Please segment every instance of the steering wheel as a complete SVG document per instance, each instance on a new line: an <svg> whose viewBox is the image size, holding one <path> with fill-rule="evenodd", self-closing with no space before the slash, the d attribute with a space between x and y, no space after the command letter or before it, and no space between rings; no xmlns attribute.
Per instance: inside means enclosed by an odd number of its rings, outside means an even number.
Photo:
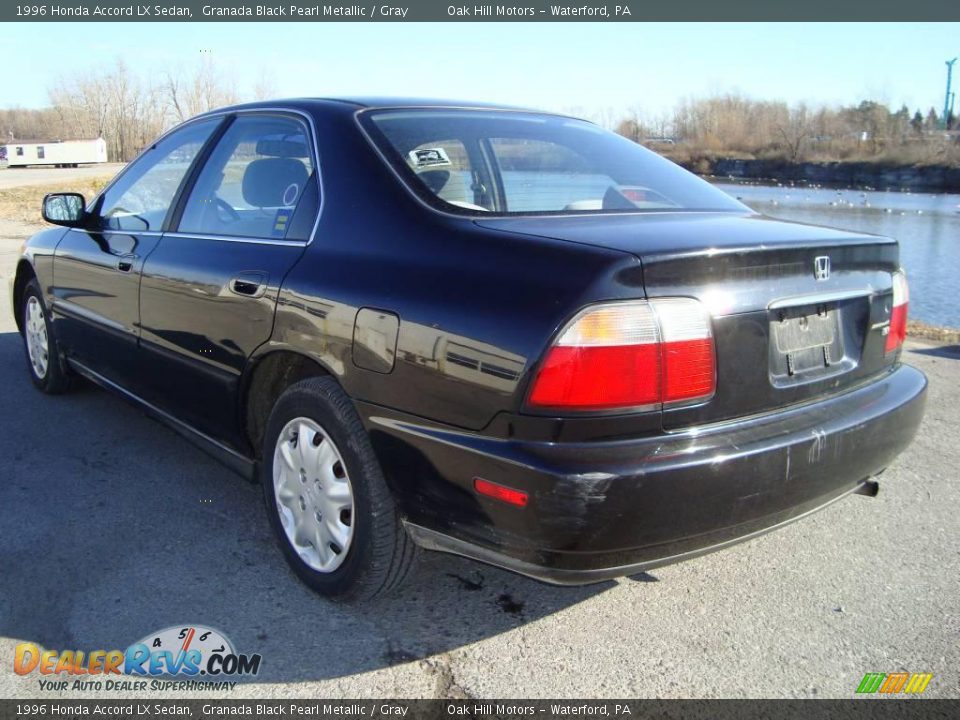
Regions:
<svg viewBox="0 0 960 720"><path fill-rule="evenodd" d="M229 222L236 222L241 220L241 216L237 212L232 206L220 197L215 197L215 204L218 210L223 210L229 217Z"/></svg>

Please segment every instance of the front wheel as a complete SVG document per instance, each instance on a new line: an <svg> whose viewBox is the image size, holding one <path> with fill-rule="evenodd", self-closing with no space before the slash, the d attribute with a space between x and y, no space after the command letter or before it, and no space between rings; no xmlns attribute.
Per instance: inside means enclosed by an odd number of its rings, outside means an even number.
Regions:
<svg viewBox="0 0 960 720"><path fill-rule="evenodd" d="M70 388L70 379L60 357L59 347L53 326L48 317L40 288L36 280L32 280L25 286L21 308L22 331L28 368L33 384L42 391L49 394L59 394Z"/></svg>
<svg viewBox="0 0 960 720"><path fill-rule="evenodd" d="M269 520L286 560L302 581L319 593L343 600L369 599L400 584L412 564L416 549L405 531L364 428L350 400L331 377L302 380L284 391L271 413L264 439L261 475Z"/></svg>

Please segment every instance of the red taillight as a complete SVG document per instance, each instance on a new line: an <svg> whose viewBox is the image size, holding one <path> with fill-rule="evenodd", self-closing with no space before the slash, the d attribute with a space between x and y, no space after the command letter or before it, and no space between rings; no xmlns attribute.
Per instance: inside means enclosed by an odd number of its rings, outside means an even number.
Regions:
<svg viewBox="0 0 960 720"><path fill-rule="evenodd" d="M685 297L604 304L590 308L574 318L548 352L536 377L528 399L531 406L587 410L654 406L663 403L687 402L710 397L715 391L714 349L709 317L699 302Z"/></svg>
<svg viewBox="0 0 960 720"><path fill-rule="evenodd" d="M658 319L660 331L663 374L663 403L677 403L710 397L714 394L716 381L713 340L709 315L698 301L690 299L664 299L652 301Z"/></svg>
<svg viewBox="0 0 960 720"><path fill-rule="evenodd" d="M907 329L907 320L909 297L909 291L905 273L896 271L893 275L893 302L889 327L885 343L885 352L889 353L899 349L905 340Z"/></svg>
<svg viewBox="0 0 960 720"><path fill-rule="evenodd" d="M526 492L507 487L481 478L474 478L474 488L478 493L506 503L519 507L525 507L528 503L528 495Z"/></svg>

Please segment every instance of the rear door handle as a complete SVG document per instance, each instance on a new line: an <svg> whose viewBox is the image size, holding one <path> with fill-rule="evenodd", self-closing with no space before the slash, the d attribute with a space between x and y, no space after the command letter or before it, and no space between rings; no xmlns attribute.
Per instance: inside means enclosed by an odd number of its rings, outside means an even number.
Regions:
<svg viewBox="0 0 960 720"><path fill-rule="evenodd" d="M128 254L120 257L117 261L116 267L120 271L126 273L131 271L135 262L138 258L138 256L134 254Z"/></svg>
<svg viewBox="0 0 960 720"><path fill-rule="evenodd" d="M231 279L229 283L229 288L232 293L246 297L258 298L263 296L266 292L267 280L268 274L260 272L244 272Z"/></svg>

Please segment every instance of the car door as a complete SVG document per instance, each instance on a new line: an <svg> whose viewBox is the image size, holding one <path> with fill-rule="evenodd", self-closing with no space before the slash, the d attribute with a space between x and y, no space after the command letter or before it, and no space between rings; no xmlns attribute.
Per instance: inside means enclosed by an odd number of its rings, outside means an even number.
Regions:
<svg viewBox="0 0 960 720"><path fill-rule="evenodd" d="M55 250L52 312L62 347L71 356L91 369L132 390L141 378L136 366L138 337L140 333L139 286L143 263L159 242L164 222L193 161L223 119L210 119L190 124L164 137L128 166L88 209L89 220L87 226L68 230Z"/></svg>
<svg viewBox="0 0 960 720"><path fill-rule="evenodd" d="M297 115L268 112L253 112L234 115L179 203L170 228L145 263L140 291L142 329L140 353L144 367L151 377L150 400L205 433L234 445L240 442L237 401L240 380L249 356L271 336L279 288L286 274L301 255L315 225L320 200L315 157L308 121Z"/></svg>

